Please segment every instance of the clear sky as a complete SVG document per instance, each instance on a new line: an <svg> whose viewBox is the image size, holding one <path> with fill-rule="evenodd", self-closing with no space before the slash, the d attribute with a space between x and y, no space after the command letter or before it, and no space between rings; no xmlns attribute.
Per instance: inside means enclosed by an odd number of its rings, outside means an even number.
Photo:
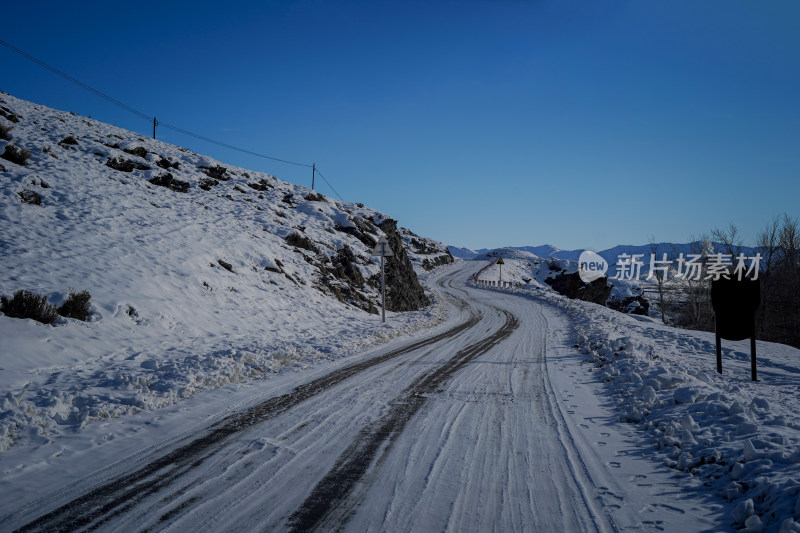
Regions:
<svg viewBox="0 0 800 533"><path fill-rule="evenodd" d="M795 0L546 1L476 0L185 2L6 2L0 38L141 112L189 131L278 158L316 164L344 199L381 209L415 232L458 246L474 248L550 244L563 248L603 249L618 244L644 244L650 239L682 242L713 227L736 223L748 241L775 215L800 216L800 3ZM0 88L14 96L85 115L149 135L151 124L72 84L6 48L0 46ZM161 129L159 138L230 163L270 173L288 181L310 185L311 169L259 159ZM319 180L318 191L334 196Z"/></svg>

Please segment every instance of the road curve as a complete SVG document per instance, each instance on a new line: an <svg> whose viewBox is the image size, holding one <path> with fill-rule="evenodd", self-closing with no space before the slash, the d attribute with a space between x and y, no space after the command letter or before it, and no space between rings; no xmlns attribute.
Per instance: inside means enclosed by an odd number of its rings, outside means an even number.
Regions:
<svg viewBox="0 0 800 533"><path fill-rule="evenodd" d="M505 311L506 323L490 336L459 351L443 364L418 378L393 401L388 411L379 419L365 426L338 459L335 465L314 488L308 497L290 519L291 531L307 531L318 527L332 510L337 510L349 497L353 489L371 465L378 460L380 455L390 450L393 442L403 431L407 423L424 405L429 399L428 395L434 393L456 373L470 362L507 338L519 325L518 319Z"/></svg>
<svg viewBox="0 0 800 533"><path fill-rule="evenodd" d="M463 286L472 265L465 265L436 279L440 289L463 319L450 329L349 365L223 419L195 437L115 477L98 480L94 489L59 500L42 498L50 510L18 527L18 531L114 530L119 531L198 530L233 531L264 530L457 530L461 531L518 530L613 531L613 525L599 504L555 404L545 368L547 320L530 302Z"/></svg>

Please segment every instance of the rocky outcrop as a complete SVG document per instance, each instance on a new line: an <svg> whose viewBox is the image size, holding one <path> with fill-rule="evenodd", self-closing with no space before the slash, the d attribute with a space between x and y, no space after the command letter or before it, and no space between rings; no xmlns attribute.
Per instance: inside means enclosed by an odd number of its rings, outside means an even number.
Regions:
<svg viewBox="0 0 800 533"><path fill-rule="evenodd" d="M624 313L648 316L649 310L649 303L641 294L636 296L632 296L619 300L611 299L606 302L607 307Z"/></svg>
<svg viewBox="0 0 800 533"><path fill-rule="evenodd" d="M605 306L610 296L612 288L607 282L607 277L605 276L590 283L586 283L581 280L578 272L568 273L561 272L554 277L545 280L555 291L572 299L577 299L594 303Z"/></svg>
<svg viewBox="0 0 800 533"><path fill-rule="evenodd" d="M431 304L419 282L405 248L395 220L387 219L378 224L385 234L391 248L395 255L386 259L385 269L386 273L386 309L392 311L411 311L420 309ZM370 283L380 287L380 273L370 279Z"/></svg>
<svg viewBox="0 0 800 533"><path fill-rule="evenodd" d="M414 266L426 271L430 271L440 266L450 264L454 262L454 258L447 247L440 242L427 238L422 237L405 228L399 228L399 232L403 240L405 247L409 254L409 258Z"/></svg>
<svg viewBox="0 0 800 533"><path fill-rule="evenodd" d="M359 216L354 216L350 221L353 225L344 226L336 225L335 230L346 233L356 238L363 243L366 247L370 249L374 246L378 239L378 231L375 225L370 221Z"/></svg>
<svg viewBox="0 0 800 533"><path fill-rule="evenodd" d="M294 232L286 237L286 242L290 245L296 248L304 249L315 253L319 251L310 238L297 232Z"/></svg>
<svg viewBox="0 0 800 533"><path fill-rule="evenodd" d="M358 260L350 247L346 245L332 259L330 264L320 265L323 286L340 301L356 306L372 314L377 314L378 310L375 306L362 292L366 282L357 266Z"/></svg>
<svg viewBox="0 0 800 533"><path fill-rule="evenodd" d="M454 259L448 250L448 253L436 256L423 259L421 265L424 270L428 271L432 270L437 267L453 263Z"/></svg>
<svg viewBox="0 0 800 533"><path fill-rule="evenodd" d="M190 186L189 182L175 179L171 173L165 173L165 174L157 176L149 180L149 182L155 185L165 187L174 191L185 193L189 191Z"/></svg>
<svg viewBox="0 0 800 533"><path fill-rule="evenodd" d="M130 160L120 157L114 157L106 160L106 166L122 172L131 172L134 170L150 170L151 167L145 164L136 161Z"/></svg>

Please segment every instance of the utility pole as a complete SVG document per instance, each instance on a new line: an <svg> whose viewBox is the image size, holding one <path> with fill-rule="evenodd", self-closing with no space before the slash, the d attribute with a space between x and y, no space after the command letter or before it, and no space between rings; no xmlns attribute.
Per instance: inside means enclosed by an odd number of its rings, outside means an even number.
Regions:
<svg viewBox="0 0 800 533"><path fill-rule="evenodd" d="M385 322L385 257L390 257L394 255L385 237L381 237L372 252L372 256L381 256L381 282L382 304L382 322Z"/></svg>
<svg viewBox="0 0 800 533"><path fill-rule="evenodd" d="M314 190L315 184L315 163L312 163L312 191Z"/></svg>
<svg viewBox="0 0 800 533"><path fill-rule="evenodd" d="M156 127L158 123L157 124L157 120L154 116L153 121L153 138L155 141L156 137Z"/></svg>
<svg viewBox="0 0 800 533"><path fill-rule="evenodd" d="M382 322L386 323L385 322L385 268L384 264L385 260L385 254L381 253L381 269L382 275L381 279L382 301Z"/></svg>

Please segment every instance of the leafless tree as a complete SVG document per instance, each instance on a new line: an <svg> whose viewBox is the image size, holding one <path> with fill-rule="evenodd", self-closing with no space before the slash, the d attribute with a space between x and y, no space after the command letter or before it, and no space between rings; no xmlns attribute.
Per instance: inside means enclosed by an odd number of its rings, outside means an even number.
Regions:
<svg viewBox="0 0 800 533"><path fill-rule="evenodd" d="M776 216L756 237L756 250L762 257L759 275L761 282L762 301L756 317L757 322L756 326L757 336L762 339L767 337L768 325L772 320L773 311L772 307L776 300L778 284L773 282L772 278L775 274L779 257L780 247L781 218Z"/></svg>
<svg viewBox="0 0 800 533"><path fill-rule="evenodd" d="M780 296L775 300L779 307L778 313L780 317L776 333L780 336L778 342L784 342L796 346L800 346L800 225L797 219L784 214L780 231L779 243L780 247L778 268L772 282L779 285L776 292Z"/></svg>
<svg viewBox="0 0 800 533"><path fill-rule="evenodd" d="M761 304L756 316L756 332L759 339L800 347L800 222L787 214L775 218L757 235L752 253L761 255L758 273L761 284ZM724 229L714 228L709 235L692 238L693 246L690 253L701 256L701 275L676 277L675 284L680 290L674 294L679 296L675 324L684 328L714 331L714 318L710 295L710 282L707 278L707 264L710 256L715 253L714 242L720 243L723 253L731 255L734 263L744 248L738 228L731 223ZM663 307L669 308L668 291L664 291ZM678 250L674 250L673 254L678 257Z"/></svg>
<svg viewBox="0 0 800 533"><path fill-rule="evenodd" d="M761 281L761 289L762 301L756 317L756 329L758 338L800 347L800 225L796 219L786 214L775 218L758 234L756 241L756 252L762 256L759 274Z"/></svg>
<svg viewBox="0 0 800 533"><path fill-rule="evenodd" d="M742 242L738 229L733 223L729 223L728 228L715 228L711 230L711 238L722 245L726 254L728 254L734 259L741 254L742 246Z"/></svg>
<svg viewBox="0 0 800 533"><path fill-rule="evenodd" d="M709 331L713 331L714 324L713 319L713 310L710 297L710 283L706 278L708 257L715 252L713 243L709 235L703 234L698 238L691 237L691 254L700 256L700 264L699 275L689 275L684 271L682 276L676 278L676 285L679 289L682 301L676 318L676 325L690 329Z"/></svg>
<svg viewBox="0 0 800 533"><path fill-rule="evenodd" d="M780 245L781 221L780 217L776 217L756 236L756 247L758 251L762 256L761 271L768 274L773 269L778 258L778 252Z"/></svg>
<svg viewBox="0 0 800 533"><path fill-rule="evenodd" d="M665 274L660 270L656 269L652 269L649 274L648 278L654 278L658 297L658 305L663 324L668 324L667 313L667 306L665 294L666 290L665 284L667 280ZM649 242L649 248L651 253L651 257L661 261L662 257L658 257L658 244L656 243L655 236L651 236Z"/></svg>

